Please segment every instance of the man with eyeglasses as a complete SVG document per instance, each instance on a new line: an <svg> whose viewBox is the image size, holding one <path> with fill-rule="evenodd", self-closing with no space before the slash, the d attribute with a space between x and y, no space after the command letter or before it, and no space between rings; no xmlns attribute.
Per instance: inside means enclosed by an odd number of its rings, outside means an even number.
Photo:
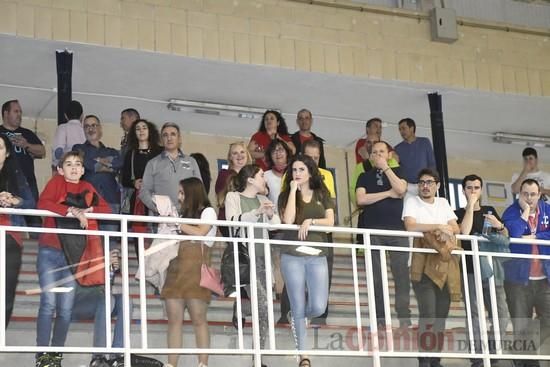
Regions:
<svg viewBox="0 0 550 367"><path fill-rule="evenodd" d="M479 175L471 174L464 177L462 181L463 193L468 201L466 206L455 211L462 234L468 235L481 234L483 231L484 222L487 218L491 225L491 231L495 233L500 233L507 236L508 232L493 206L487 206L481 205L481 196L483 184L483 180ZM473 259L472 255L465 255L470 309L471 314L473 338L476 353L481 353L481 339L479 325L478 302L478 297L475 286ZM509 320L502 279L495 276L496 300L497 311L498 311L501 340L505 333L505 330ZM492 323L492 310L490 298L489 284L488 279L483 279L483 297L484 305L488 312ZM468 251L472 251L471 241L465 240L461 240L462 248ZM495 352L495 345L492 330L489 339L489 349L491 353ZM483 365L483 359L471 359L471 367L479 367ZM495 257L493 264L494 271L498 266L502 271L502 266ZM466 302L465 296L463 301Z"/></svg>
<svg viewBox="0 0 550 367"><path fill-rule="evenodd" d="M83 124L86 140L83 144L77 144L73 146L72 150L81 151L84 157L84 165L85 171L83 179L91 183L98 192L109 204L113 213L120 213L120 193L116 178L119 171L123 164L123 160L120 156L118 150L105 146L101 141L103 134L100 119L94 115L89 115L84 118ZM115 227L102 228L108 230L116 230ZM100 228L104 226L100 225Z"/></svg>
<svg viewBox="0 0 550 367"><path fill-rule="evenodd" d="M118 214L120 211L120 192L116 178L123 163L123 160L120 155L118 150L110 147L106 147L101 141L103 134L101 122L98 116L94 115L87 115L83 120L82 125L86 139L85 143L73 145L72 150L81 152L84 159L84 174L82 178L90 183L105 200L109 205L113 214ZM119 231L119 222L103 220L99 222L99 230L106 231ZM101 354L93 354L90 366L92 367L101 366L106 364L105 357ZM110 251L119 248L119 239L114 237L110 237L109 246ZM98 339L94 338L94 346L99 347L105 347L105 342L100 341L101 338L97 335ZM123 347L120 338L116 339L113 343L113 347ZM85 309L87 305L78 304L74 306L80 311ZM95 320L96 327L101 324L101 317ZM121 292L116 292L119 297ZM123 322L119 318L118 323ZM115 292L112 290L114 296Z"/></svg>
<svg viewBox="0 0 550 367"><path fill-rule="evenodd" d="M374 166L372 170L362 173L359 177L356 189L356 202L358 206L363 208L363 213L358 224L359 228L395 230L404 230L401 214L403 209L403 202L402 198L407 189L407 183L402 177L401 167L390 167L388 163L389 159L389 145L383 141L373 143L371 156ZM395 306L400 327L405 328L411 325L410 316L410 288L409 273L407 264L408 258L408 253L399 251L389 251L390 265L395 285ZM377 321L379 325L386 325L383 296L381 267L379 251L372 251L373 275L375 292ZM402 247L408 247L408 238L376 235L371 237L371 244L383 246ZM387 271L384 266L383 271Z"/></svg>
<svg viewBox="0 0 550 367"><path fill-rule="evenodd" d="M423 232L425 238L415 240L415 247L433 248L437 250L438 254L413 253L411 265L411 279L419 310L418 347L420 352L441 352L442 349L446 319L449 312L451 299L460 299L460 271L456 260L449 254L457 247L454 235L460 232L456 217L447 200L443 198L435 197L440 185L439 173L426 167L418 173L418 195L409 197L404 203L402 218L407 231ZM439 357L419 357L419 367L437 367L441 366ZM433 343L427 343L428 334L432 339ZM435 342L432 336L436 336Z"/></svg>
<svg viewBox="0 0 550 367"><path fill-rule="evenodd" d="M523 169L519 174L515 173L512 177L512 183L511 185L512 193L516 195L519 194L522 182L526 179L534 179L538 182L541 189L542 199L549 203L550 203L550 174L539 169L538 164L538 155L537 150L531 147L527 147L522 151L523 163Z"/></svg>
<svg viewBox="0 0 550 367"><path fill-rule="evenodd" d="M550 334L550 260L545 260L533 258L515 258L504 263L505 281L504 286L514 330L515 347L519 348L524 345L527 350L514 350L513 353L519 354L530 351L534 352L534 347L538 348ZM526 179L520 184L519 199L506 209L503 215L503 221L511 237L525 239L550 240L550 205L541 199L542 192L539 182L534 179ZM510 249L512 253L550 256L550 246L546 245L510 243ZM515 367L528 367L539 366L539 362L535 360L515 360ZM533 309L536 309L536 318L533 320ZM540 341L535 335L540 330Z"/></svg>

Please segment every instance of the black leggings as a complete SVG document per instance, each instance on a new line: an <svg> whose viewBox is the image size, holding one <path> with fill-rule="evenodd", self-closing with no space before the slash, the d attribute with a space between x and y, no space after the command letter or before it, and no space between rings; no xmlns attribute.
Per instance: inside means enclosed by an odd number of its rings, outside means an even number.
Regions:
<svg viewBox="0 0 550 367"><path fill-rule="evenodd" d="M22 249L11 235L7 234L6 237L6 307L5 311L6 329L8 325L12 314L18 280L19 273L22 261Z"/></svg>

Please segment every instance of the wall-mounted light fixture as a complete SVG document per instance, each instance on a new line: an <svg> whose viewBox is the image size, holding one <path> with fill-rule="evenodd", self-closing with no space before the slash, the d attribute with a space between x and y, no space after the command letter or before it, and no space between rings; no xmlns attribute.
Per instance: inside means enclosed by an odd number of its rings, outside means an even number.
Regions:
<svg viewBox="0 0 550 367"><path fill-rule="evenodd" d="M496 132L493 137L494 142L509 144L515 144L528 146L539 147L550 147L550 137L542 136L537 136L521 134L517 134L501 132Z"/></svg>
<svg viewBox="0 0 550 367"><path fill-rule="evenodd" d="M261 118L267 108L261 108L217 103L197 101L170 99L167 108L173 111L182 111L203 114L221 116L228 116L233 117L254 119Z"/></svg>

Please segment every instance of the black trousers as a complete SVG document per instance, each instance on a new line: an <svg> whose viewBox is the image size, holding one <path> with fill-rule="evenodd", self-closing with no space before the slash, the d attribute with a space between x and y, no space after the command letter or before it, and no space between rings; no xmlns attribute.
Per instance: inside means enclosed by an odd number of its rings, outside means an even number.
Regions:
<svg viewBox="0 0 550 367"><path fill-rule="evenodd" d="M22 250L11 235L7 234L6 238L6 301L5 318L6 328L7 328L12 314L16 292L17 283L22 261Z"/></svg>
<svg viewBox="0 0 550 367"><path fill-rule="evenodd" d="M536 354L536 350L550 335L550 287L547 279L529 280L526 285L508 282L504 283L506 298L512 321L514 332L514 353L519 354ZM535 360L515 360L515 366L522 367L526 367L539 366L539 361ZM534 307L537 317L536 319L532 319Z"/></svg>
<svg viewBox="0 0 550 367"><path fill-rule="evenodd" d="M450 297L447 285L441 289L429 278L423 274L420 282L412 282L413 289L417 300L419 315L418 338L418 348L420 352L440 352L444 344L445 323L450 309ZM419 367L430 366L438 366L440 358L432 357L419 357Z"/></svg>

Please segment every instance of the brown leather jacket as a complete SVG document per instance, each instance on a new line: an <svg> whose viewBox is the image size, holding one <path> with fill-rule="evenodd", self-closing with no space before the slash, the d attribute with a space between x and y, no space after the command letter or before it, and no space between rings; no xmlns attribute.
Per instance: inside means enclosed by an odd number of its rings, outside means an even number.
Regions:
<svg viewBox="0 0 550 367"><path fill-rule="evenodd" d="M415 238L414 243L414 248L425 248L434 249L439 253L413 253L411 267L411 281L416 282L420 281L423 273L428 277L441 289L447 284L451 299L451 301L461 301L460 257L456 255L450 255L452 249L461 248L455 236L448 237L439 231L425 232L423 238Z"/></svg>

